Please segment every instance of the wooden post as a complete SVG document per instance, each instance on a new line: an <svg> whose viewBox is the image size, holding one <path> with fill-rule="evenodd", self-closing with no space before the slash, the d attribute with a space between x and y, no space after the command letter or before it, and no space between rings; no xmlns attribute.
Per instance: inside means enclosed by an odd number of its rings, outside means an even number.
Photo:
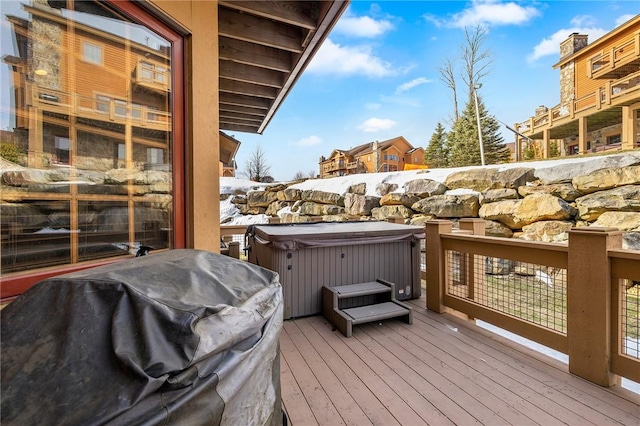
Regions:
<svg viewBox="0 0 640 426"><path fill-rule="evenodd" d="M444 313L443 297L445 289L445 260L442 251L440 236L441 233L452 233L452 222L445 220L430 220L425 223L426 247L426 262L427 266L426 275L426 290L427 296L426 305L427 309L440 313Z"/></svg>
<svg viewBox="0 0 640 426"><path fill-rule="evenodd" d="M614 228L588 227L590 228L575 228L569 232L569 244L567 281L567 325L569 365L570 372L602 386L611 386L617 383L617 376L610 372L611 334L611 274L607 250L622 248L622 233Z"/></svg>
<svg viewBox="0 0 640 426"><path fill-rule="evenodd" d="M240 250L239 245L241 244L237 241L232 241L228 243L229 251L229 256L234 258L239 259L240 255Z"/></svg>
<svg viewBox="0 0 640 426"><path fill-rule="evenodd" d="M636 143L636 137L638 130L638 124L635 118L640 104L637 104L629 106L622 106L622 122L621 149L625 150L634 148Z"/></svg>
<svg viewBox="0 0 640 426"><path fill-rule="evenodd" d="M485 267L485 256L473 254L469 254L466 260L466 277L469 291L468 296L471 300L478 300L477 295L483 296L486 292ZM460 230L469 231L474 235L485 236L485 231L486 225L484 219L474 218L461 218L459 221Z"/></svg>
<svg viewBox="0 0 640 426"><path fill-rule="evenodd" d="M587 117L580 117L578 120L578 154L585 154L587 151L587 139L588 135L587 124Z"/></svg>

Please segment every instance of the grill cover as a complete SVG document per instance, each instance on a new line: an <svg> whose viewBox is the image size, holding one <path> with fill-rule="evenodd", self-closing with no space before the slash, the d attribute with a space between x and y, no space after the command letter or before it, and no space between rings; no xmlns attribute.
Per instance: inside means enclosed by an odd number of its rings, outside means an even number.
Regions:
<svg viewBox="0 0 640 426"><path fill-rule="evenodd" d="M282 325L282 294L278 273L225 256L199 250L173 250L44 280L2 310L1 383L3 424L88 424L92 425L107 424L282 424L278 338Z"/></svg>

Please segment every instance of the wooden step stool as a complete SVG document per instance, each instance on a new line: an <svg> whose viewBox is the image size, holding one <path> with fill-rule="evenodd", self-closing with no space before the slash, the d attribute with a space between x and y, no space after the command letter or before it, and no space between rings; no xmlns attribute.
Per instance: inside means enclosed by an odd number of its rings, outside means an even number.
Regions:
<svg viewBox="0 0 640 426"><path fill-rule="evenodd" d="M374 282L369 282L333 287L324 286L322 290L323 312L324 317L347 337L351 337L353 325L386 319L400 317L408 324L412 324L412 308L396 300L395 293L395 284L384 280L379 279Z"/></svg>

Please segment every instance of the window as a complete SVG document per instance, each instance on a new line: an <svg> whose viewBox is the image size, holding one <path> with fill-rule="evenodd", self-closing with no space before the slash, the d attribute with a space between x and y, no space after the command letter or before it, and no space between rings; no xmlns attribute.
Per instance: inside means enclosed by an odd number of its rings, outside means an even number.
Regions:
<svg viewBox="0 0 640 426"><path fill-rule="evenodd" d="M621 142L621 135L619 134L615 135L609 136L606 138L606 144L609 145L616 144L620 144Z"/></svg>
<svg viewBox="0 0 640 426"><path fill-rule="evenodd" d="M55 150L56 158L55 162L58 164L70 164L70 146L69 139L65 137L60 137L56 136L54 140L55 140Z"/></svg>
<svg viewBox="0 0 640 426"><path fill-rule="evenodd" d="M98 65L102 65L103 62L102 57L102 49L100 46L87 42L82 42L82 56L84 61Z"/></svg>
<svg viewBox="0 0 640 426"><path fill-rule="evenodd" d="M16 13L20 24L10 25L3 14L3 27L15 31L14 39L26 39L31 49L18 48L12 43L0 43L0 57L17 57L25 63L48 63L52 79L29 79L28 67L19 68L1 80L2 92L10 95L0 97L1 125L23 152L36 153L17 159L18 165L37 170L52 183L35 185L28 191L20 192L10 213L0 216L3 285L2 298L14 296L45 277L132 256L140 245L150 245L156 250L185 247L184 134L173 130L172 122L184 124L184 94L179 83L171 97L159 98L156 93L136 92L136 103L131 102L130 86L135 76L135 66L147 57L133 48L151 37L157 47L144 50L153 60L166 65L164 76L170 86L176 76L183 76L181 57L183 39L132 1L62 1L38 3L38 13L30 13L28 5ZM163 165L152 170L164 174L162 188L137 186L125 177L146 170L148 162ZM62 115L53 98L37 97L27 99L10 88L20 84L33 93L54 93L61 103L73 98L79 106ZM45 46L63 42L71 45L81 46L78 54L62 49L49 56ZM115 57L129 59L111 63L100 45L107 38ZM140 117L146 109L161 119L153 122L125 119ZM43 45L42 33L54 38ZM2 182L0 191L14 184ZM102 67L88 67L87 63L106 65ZM120 168L130 169L125 173L115 170ZM58 167L73 164L73 168ZM82 40L77 39L81 28Z"/></svg>
<svg viewBox="0 0 640 426"><path fill-rule="evenodd" d="M396 155L389 154L385 154L384 156L384 160L393 161L398 161L399 159L400 158Z"/></svg>
<svg viewBox="0 0 640 426"><path fill-rule="evenodd" d="M150 164L163 164L164 162L164 150L156 148L148 148L147 151L147 163Z"/></svg>

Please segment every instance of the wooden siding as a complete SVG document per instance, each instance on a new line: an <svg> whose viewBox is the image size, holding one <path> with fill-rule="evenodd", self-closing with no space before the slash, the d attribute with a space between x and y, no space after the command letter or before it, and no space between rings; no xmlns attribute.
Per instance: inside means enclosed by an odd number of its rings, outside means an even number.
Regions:
<svg viewBox="0 0 640 426"><path fill-rule="evenodd" d="M285 321L281 337L281 375L283 406L292 425L421 425L425 424L548 425L640 425L640 396L621 387L605 388L590 383L568 373L566 365L450 315L433 313L425 309L425 298L409 301L414 311L414 325L408 325L396 319L356 326L352 338L343 337L321 315Z"/></svg>

